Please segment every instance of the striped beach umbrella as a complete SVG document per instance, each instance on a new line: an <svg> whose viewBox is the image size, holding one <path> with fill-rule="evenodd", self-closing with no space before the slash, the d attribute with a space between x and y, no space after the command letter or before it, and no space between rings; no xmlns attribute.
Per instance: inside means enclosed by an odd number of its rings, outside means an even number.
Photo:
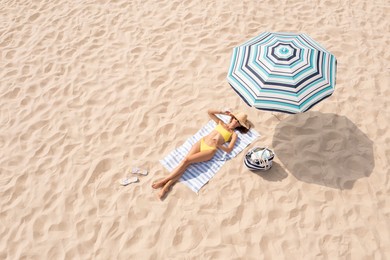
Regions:
<svg viewBox="0 0 390 260"><path fill-rule="evenodd" d="M306 34L282 33L275 33L265 32L256 37L233 49L233 53L227 79L232 87L243 99L248 105L260 109L285 112L290 113L299 113L307 110L333 93L335 85L336 71L336 58Z"/></svg>

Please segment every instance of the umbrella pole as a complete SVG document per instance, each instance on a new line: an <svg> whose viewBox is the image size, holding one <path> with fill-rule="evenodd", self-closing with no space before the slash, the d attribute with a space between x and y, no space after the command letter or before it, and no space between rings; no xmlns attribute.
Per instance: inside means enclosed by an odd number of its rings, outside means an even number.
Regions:
<svg viewBox="0 0 390 260"><path fill-rule="evenodd" d="M276 116L274 112L270 113L275 117L280 121L282 120L280 119L279 119L277 115Z"/></svg>

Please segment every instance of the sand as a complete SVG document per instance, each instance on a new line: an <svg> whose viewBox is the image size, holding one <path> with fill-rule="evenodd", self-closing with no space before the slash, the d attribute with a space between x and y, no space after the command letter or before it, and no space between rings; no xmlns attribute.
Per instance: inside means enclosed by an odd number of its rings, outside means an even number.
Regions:
<svg viewBox="0 0 390 260"><path fill-rule="evenodd" d="M390 259L390 196L389 166L390 162L389 51L389 3L383 0L329 1L144 1L2 1L0 7L0 251L0 259ZM335 55L338 61L336 93L307 112L299 115L266 112L248 108L227 84L226 76L233 47L264 31L301 32L308 34ZM252 173L242 163L245 151L225 165L197 195L181 183L176 184L165 200L160 202L150 184L168 173L158 161L207 123L207 109L222 107L245 111L262 136L250 146L265 145L277 152L273 168L265 173ZM151 172L138 183L123 187L117 183L134 165L147 169Z"/></svg>

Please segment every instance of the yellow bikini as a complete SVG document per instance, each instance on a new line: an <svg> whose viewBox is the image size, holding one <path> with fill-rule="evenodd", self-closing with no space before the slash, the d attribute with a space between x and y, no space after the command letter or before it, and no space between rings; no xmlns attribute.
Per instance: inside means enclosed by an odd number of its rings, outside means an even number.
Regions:
<svg viewBox="0 0 390 260"><path fill-rule="evenodd" d="M225 142L229 141L231 137L232 133L227 130L219 123L216 127L215 130L220 133L223 138L224 138ZM200 151L214 150L217 148L214 146L210 146L205 143L204 138L202 138L200 144Z"/></svg>
<svg viewBox="0 0 390 260"><path fill-rule="evenodd" d="M216 150L216 147L214 146L210 146L205 143L204 138L202 138L200 144L200 151L215 150Z"/></svg>
<svg viewBox="0 0 390 260"><path fill-rule="evenodd" d="M226 142L230 140L232 133L225 129L221 124L220 122L216 127L215 130L219 132L221 134L225 141Z"/></svg>

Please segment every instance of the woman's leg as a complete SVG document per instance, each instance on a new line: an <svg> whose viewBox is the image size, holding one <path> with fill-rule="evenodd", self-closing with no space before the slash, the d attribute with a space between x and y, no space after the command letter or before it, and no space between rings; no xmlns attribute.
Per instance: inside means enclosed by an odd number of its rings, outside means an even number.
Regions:
<svg viewBox="0 0 390 260"><path fill-rule="evenodd" d="M178 171L182 164L184 160L172 171L172 172L169 176L163 179L156 182L152 183L152 188L156 189L162 187L171 179L167 178L172 175L174 173ZM200 141L197 141L192 147L186 156L186 159L189 155L190 156L193 154L200 152Z"/></svg>
<svg viewBox="0 0 390 260"><path fill-rule="evenodd" d="M159 198L162 199L169 189L176 181L180 179L181 176L190 164L207 161L213 158L213 157L216 152L216 150L206 150L208 151L203 151L187 156L183 161L180 167L176 168L178 169L166 178L167 180L163 187L159 193Z"/></svg>

